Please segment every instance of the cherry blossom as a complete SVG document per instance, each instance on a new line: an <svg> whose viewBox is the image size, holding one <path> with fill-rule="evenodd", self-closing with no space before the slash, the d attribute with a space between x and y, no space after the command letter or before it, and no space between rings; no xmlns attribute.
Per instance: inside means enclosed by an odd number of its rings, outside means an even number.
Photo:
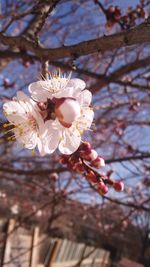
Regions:
<svg viewBox="0 0 150 267"><path fill-rule="evenodd" d="M79 110L76 109L76 105L71 107L68 107L68 103L65 107L65 102L62 111L63 114L63 110L65 111L63 115L63 120L60 120L61 107L59 107L60 111L58 116L57 117L57 112L55 113L56 117L55 120L50 120L46 121L46 128L48 129L47 133L44 138L43 142L48 145L45 145L46 153L53 153L56 149L58 147L61 153L66 154L71 154L75 152L78 148L80 145L82 137L82 133L90 128L93 120L94 113L92 109L84 104L87 101L86 97L84 102L82 98L82 105L80 101L77 104L79 108ZM75 109L74 111L72 110ZM73 119L74 116L74 121Z"/></svg>
<svg viewBox="0 0 150 267"><path fill-rule="evenodd" d="M35 102L33 101L26 95L22 92L20 90L17 94L17 98L16 98L11 101L6 102L3 106L4 113L10 123L3 125L6 127L11 126L11 130L10 130L14 135L10 137L15 139L24 147L29 149L33 149L37 146L39 150L39 151L42 155L44 152L41 140L44 133L45 128L44 126L44 122L39 112Z"/></svg>
<svg viewBox="0 0 150 267"><path fill-rule="evenodd" d="M50 154L54 152L58 148L61 153L69 155L75 152L79 147L82 140L82 136L83 132L90 129L94 116L94 112L90 106L92 98L92 95L90 91L85 89L85 82L80 79L70 79L70 74L67 78L59 73L59 75L52 76L47 80L35 82L29 85L29 91L31 94L32 100L22 92L17 92L17 98L4 104L4 112L8 120L11 124L15 139L26 148L33 149L37 146L41 155Z"/></svg>
<svg viewBox="0 0 150 267"><path fill-rule="evenodd" d="M69 79L71 78L71 74L67 77L61 75L61 72L59 72L58 76L57 74L49 77L48 79L38 81L30 84L29 87L29 92L30 92L33 99L39 102L46 102L48 98L49 99L53 100L55 98L60 98L71 97L76 98L76 97L80 91L81 92L84 89L86 85L84 81L80 79L74 78L76 79Z"/></svg>
<svg viewBox="0 0 150 267"><path fill-rule="evenodd" d="M45 147L45 153L52 153L56 150L57 146L62 154L71 154L75 152L78 148L81 142L81 138L84 131L90 129L93 120L94 114L93 110L89 107L91 103L92 95L90 91L85 89L86 84L83 80L79 79L71 79L69 74L67 78L60 73L57 75L51 76L47 79L43 81L36 82L29 85L29 91L33 99L38 102L39 107L45 119L45 124L47 129L48 129L47 133L42 141L46 144Z"/></svg>

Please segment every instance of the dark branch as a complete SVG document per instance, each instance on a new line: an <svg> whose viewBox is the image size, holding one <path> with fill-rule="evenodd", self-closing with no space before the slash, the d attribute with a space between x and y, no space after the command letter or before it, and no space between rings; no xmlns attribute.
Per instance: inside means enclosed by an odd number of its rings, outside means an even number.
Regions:
<svg viewBox="0 0 150 267"><path fill-rule="evenodd" d="M48 16L53 10L60 1L61 0L48 0L42 1L40 0L37 4L37 5L33 7L32 14L34 14L34 16L33 18L27 27L23 32L22 34L27 35L30 37L36 37L37 35L40 31L44 25L45 23L45 21Z"/></svg>
<svg viewBox="0 0 150 267"><path fill-rule="evenodd" d="M134 160L142 160L148 158L150 158L150 153L144 153L144 154L132 156L129 156L121 158L108 159L104 161L107 163L107 164L115 162L120 162Z"/></svg>
<svg viewBox="0 0 150 267"><path fill-rule="evenodd" d="M114 34L109 36L105 36L100 38L79 43L75 45L69 46L64 46L57 48L52 49L50 48L44 48L38 44L32 41L25 38L25 36L21 37L22 36L13 37L7 36L1 33L0 34L0 40L2 44L9 46L13 46L18 48L22 47L26 50L28 50L38 57L40 58L44 58L48 60L54 60L62 58L71 57L71 58L75 56L78 57L86 55L100 52L104 53L106 51L111 51L115 49L127 46L132 46L132 45L148 43L150 42L150 27L145 23L143 23L132 29L123 31L120 33Z"/></svg>

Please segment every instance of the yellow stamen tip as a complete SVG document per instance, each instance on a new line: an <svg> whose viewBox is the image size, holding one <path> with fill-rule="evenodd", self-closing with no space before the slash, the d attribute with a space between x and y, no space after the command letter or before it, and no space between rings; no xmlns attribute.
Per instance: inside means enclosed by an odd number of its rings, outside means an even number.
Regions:
<svg viewBox="0 0 150 267"><path fill-rule="evenodd" d="M6 128L10 126L10 123L5 123L4 125L3 123L3 128Z"/></svg>

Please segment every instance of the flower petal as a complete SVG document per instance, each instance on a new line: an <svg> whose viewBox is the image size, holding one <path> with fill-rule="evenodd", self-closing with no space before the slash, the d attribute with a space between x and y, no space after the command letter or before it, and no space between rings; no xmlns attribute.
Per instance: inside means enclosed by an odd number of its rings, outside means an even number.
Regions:
<svg viewBox="0 0 150 267"><path fill-rule="evenodd" d="M48 90L48 82L50 81L39 81L37 82L31 83L28 88L28 89L31 94L33 99L37 101L44 102L46 102L49 97L50 99L51 94Z"/></svg>
<svg viewBox="0 0 150 267"><path fill-rule="evenodd" d="M30 102L30 98L23 92L22 91L18 91L17 93L17 97L18 101L21 101Z"/></svg>
<svg viewBox="0 0 150 267"><path fill-rule="evenodd" d="M14 133L16 138L19 143L23 145L23 147L27 148L28 149L34 149L36 147L37 143L37 133L36 133L32 131L29 132L29 131L25 134L21 135L17 132L20 131L16 128L15 130L14 128Z"/></svg>
<svg viewBox="0 0 150 267"><path fill-rule="evenodd" d="M71 97L76 98L80 92L84 89L86 85L84 81L80 79L76 79L78 78L75 79L71 79L67 81L65 86L62 86L62 89L56 93L52 95L54 96L52 97L58 98L67 97ZM60 82L62 82L63 81L63 77L61 80L60 78Z"/></svg>
<svg viewBox="0 0 150 267"><path fill-rule="evenodd" d="M19 91L17 93L17 100L20 105L24 110L25 114L27 112L32 112L33 110L33 104L34 102L25 94L23 93L25 92Z"/></svg>
<svg viewBox="0 0 150 267"><path fill-rule="evenodd" d="M4 102L3 109L6 114L6 116L9 115L16 114L20 113L18 114L23 114L25 113L24 108L22 108L18 102L14 101L10 101L5 103Z"/></svg>
<svg viewBox="0 0 150 267"><path fill-rule="evenodd" d="M35 101L34 101L23 92L22 91L18 91L17 94L17 99L19 103L23 106L26 111L32 111L34 106L35 109L36 108L36 104L37 105Z"/></svg>
<svg viewBox="0 0 150 267"><path fill-rule="evenodd" d="M67 97L65 98L69 97L73 97L74 93L74 88L72 87L69 87L65 88L59 92L53 94L53 97L58 98L60 98Z"/></svg>
<svg viewBox="0 0 150 267"><path fill-rule="evenodd" d="M59 149L61 153L68 155L74 153L78 148L80 144L81 140L81 136L78 130L73 127L72 127L68 129L64 129L63 132L63 138L60 143L59 145Z"/></svg>
<svg viewBox="0 0 150 267"><path fill-rule="evenodd" d="M45 123L45 127L47 130L47 134L46 131L44 137L43 135L43 140L41 141L43 141L45 153L46 153L50 154L54 152L58 146L61 136L61 132L60 127L56 120L54 121L50 120Z"/></svg>
<svg viewBox="0 0 150 267"><path fill-rule="evenodd" d="M76 91L77 90L80 89L82 91L86 86L86 84L83 80L76 78L72 79L70 79L67 84L67 87L74 87Z"/></svg>
<svg viewBox="0 0 150 267"><path fill-rule="evenodd" d="M40 155L43 156L46 154L44 147L44 145L41 138L38 138L37 144Z"/></svg>
<svg viewBox="0 0 150 267"><path fill-rule="evenodd" d="M76 96L77 101L79 102L81 106L86 107L88 107L91 103L92 98L92 94L89 90L85 90L81 92Z"/></svg>
<svg viewBox="0 0 150 267"><path fill-rule="evenodd" d="M94 116L94 113L92 109L88 107L84 107L86 108L82 108L82 113L81 111L82 115L77 119L77 121L73 124L76 125L77 128L80 129L81 132L85 131L83 130L88 130L91 126Z"/></svg>

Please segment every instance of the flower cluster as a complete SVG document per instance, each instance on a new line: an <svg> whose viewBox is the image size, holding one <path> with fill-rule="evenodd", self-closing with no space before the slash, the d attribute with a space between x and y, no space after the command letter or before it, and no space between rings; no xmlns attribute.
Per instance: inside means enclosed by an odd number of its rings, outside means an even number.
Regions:
<svg viewBox="0 0 150 267"><path fill-rule="evenodd" d="M119 181L115 181L109 177L111 176L109 175L101 175L98 171L98 169L105 166L105 162L103 158L97 154L96 150L92 149L92 148L89 142L83 142L79 147L77 151L72 155L64 155L60 157L60 163L64 164L68 164L67 165L69 169L78 173L82 173L90 184L102 195L105 195L108 191L109 187L114 187L115 191L120 192L124 190L124 186L123 182Z"/></svg>
<svg viewBox="0 0 150 267"><path fill-rule="evenodd" d="M10 138L17 140L24 147L30 149L34 149L37 147L41 155L49 154L53 153L56 149L58 147L61 153L69 155L75 152L78 148L80 146L82 133L90 128L95 114L90 106L91 103L92 95L89 90L85 90L86 83L80 79L73 79L63 76L59 73L58 75L50 76L48 79L35 82L29 85L30 98L22 92L17 92L17 97L12 100L5 103L3 107L4 113L10 123L4 125L4 127L11 126L11 130L14 134Z"/></svg>
<svg viewBox="0 0 150 267"><path fill-rule="evenodd" d="M37 147L41 155L50 154L54 152L57 147L63 155L59 161L63 164L67 164L68 168L79 173L83 174L88 181L100 194L105 195L108 191L108 187L112 187L117 191L122 191L124 187L123 183L114 181L108 176L100 175L97 170L105 165L104 159L91 147L90 143L81 141L82 133L90 128L94 117L94 112L90 106L92 97L92 95L89 91L85 89L86 83L80 79L72 79L70 77L62 77L59 72L59 75L51 76L48 79L35 82L29 85L30 98L22 92L18 92L16 97L11 101L6 102L3 107L4 112L9 122L3 126L9 128L8 131L14 134L9 138L17 141L26 148L30 149L34 149ZM54 180L58 179L56 173L52 178Z"/></svg>

